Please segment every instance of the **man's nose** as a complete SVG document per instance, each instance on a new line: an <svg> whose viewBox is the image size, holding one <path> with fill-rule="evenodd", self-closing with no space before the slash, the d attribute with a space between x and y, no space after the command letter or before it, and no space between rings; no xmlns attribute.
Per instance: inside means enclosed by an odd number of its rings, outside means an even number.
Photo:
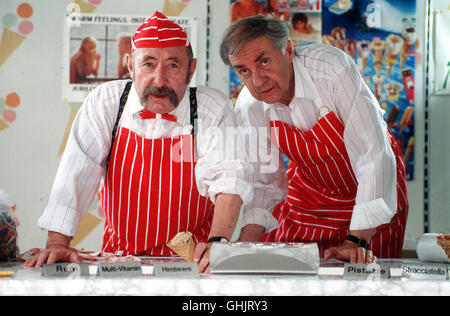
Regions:
<svg viewBox="0 0 450 316"><path fill-rule="evenodd" d="M160 65L154 69L153 76L153 84L159 87L160 87L164 86L167 81L167 73L164 68L164 67Z"/></svg>
<svg viewBox="0 0 450 316"><path fill-rule="evenodd" d="M256 71L254 72L253 73L253 77L252 75L253 83L254 87L259 88L263 87L265 85L266 81L266 77L264 73L260 71Z"/></svg>

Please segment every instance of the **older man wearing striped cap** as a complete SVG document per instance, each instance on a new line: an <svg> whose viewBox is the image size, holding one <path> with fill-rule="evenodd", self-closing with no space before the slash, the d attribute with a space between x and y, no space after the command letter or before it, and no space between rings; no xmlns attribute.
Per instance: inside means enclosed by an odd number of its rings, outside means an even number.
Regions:
<svg viewBox="0 0 450 316"><path fill-rule="evenodd" d="M179 232L189 230L197 243L195 258L201 271L208 271L210 242L231 238L238 218L241 205L252 199L252 190L248 182L247 166L240 156L243 152L238 142L231 142L220 138L233 133L236 123L231 101L217 90L201 86L188 88L197 64L187 35L183 29L158 11L139 27L132 38L132 53L126 58L132 81L120 80L102 84L88 95L74 122L68 143L56 176L48 205L38 222L39 228L49 230L46 251L28 260L27 265L36 266L57 261L78 261L78 254L68 245L78 229L83 214L100 188L105 221L102 250L106 252L120 252L124 255L153 256L169 256L174 254L165 244Z"/></svg>

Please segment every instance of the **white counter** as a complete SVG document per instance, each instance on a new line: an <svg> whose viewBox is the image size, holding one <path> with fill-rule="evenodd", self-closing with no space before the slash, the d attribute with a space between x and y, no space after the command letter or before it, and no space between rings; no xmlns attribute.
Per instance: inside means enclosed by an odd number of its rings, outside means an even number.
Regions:
<svg viewBox="0 0 450 316"><path fill-rule="evenodd" d="M40 268L25 268L22 263L8 262L10 263L0 263L0 270L10 270L15 272L13 277L0 278L0 296L9 295L153 295L200 296L260 296L341 295L368 295L372 296L381 295L431 295L446 296L450 295L450 281L414 280L401 278L394 272L392 278L385 280L344 280L337 267L335 272L325 275L319 271L319 275L203 275L197 278L158 278L146 273L147 270L143 268L143 276L130 278L102 278L94 276L70 279L66 278L42 278ZM392 271L404 261L390 261ZM415 262L410 260L406 262Z"/></svg>

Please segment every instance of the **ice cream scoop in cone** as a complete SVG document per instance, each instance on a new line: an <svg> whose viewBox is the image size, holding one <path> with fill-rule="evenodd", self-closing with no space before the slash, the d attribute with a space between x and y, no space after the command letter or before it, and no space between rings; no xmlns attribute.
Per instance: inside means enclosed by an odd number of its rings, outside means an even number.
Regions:
<svg viewBox="0 0 450 316"><path fill-rule="evenodd" d="M192 233L188 232L180 232L170 240L167 246L186 261L191 263L193 260L194 252L195 248L195 244L192 237Z"/></svg>

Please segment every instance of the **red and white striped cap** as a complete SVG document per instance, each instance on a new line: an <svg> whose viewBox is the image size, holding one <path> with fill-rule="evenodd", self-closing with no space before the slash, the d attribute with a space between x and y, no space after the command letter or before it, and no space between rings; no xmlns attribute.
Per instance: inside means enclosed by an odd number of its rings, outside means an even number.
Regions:
<svg viewBox="0 0 450 316"><path fill-rule="evenodd" d="M172 21L162 13L156 11L152 17L151 17L138 28L132 38L132 47L133 51L138 48L151 48L155 47L157 48L177 46L191 46L186 32L177 24Z"/></svg>

